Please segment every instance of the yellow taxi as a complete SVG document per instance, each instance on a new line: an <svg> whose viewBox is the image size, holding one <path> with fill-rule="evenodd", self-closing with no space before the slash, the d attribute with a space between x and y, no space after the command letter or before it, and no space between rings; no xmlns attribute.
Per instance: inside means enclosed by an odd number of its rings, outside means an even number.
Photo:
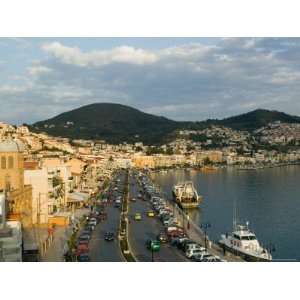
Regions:
<svg viewBox="0 0 300 300"><path fill-rule="evenodd" d="M140 213L136 213L134 216L134 218L136 221L140 221L142 218Z"/></svg>
<svg viewBox="0 0 300 300"><path fill-rule="evenodd" d="M155 215L153 211L148 211L147 214L148 217L154 217Z"/></svg>

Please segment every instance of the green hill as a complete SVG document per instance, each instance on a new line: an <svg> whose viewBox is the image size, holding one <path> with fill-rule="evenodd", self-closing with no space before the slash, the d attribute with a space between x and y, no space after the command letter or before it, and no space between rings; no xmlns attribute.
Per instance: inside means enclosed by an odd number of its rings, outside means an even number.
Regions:
<svg viewBox="0 0 300 300"><path fill-rule="evenodd" d="M66 137L77 139L103 139L110 143L120 143L125 142L132 143L140 141L146 144L160 144L169 141L174 135L175 130L182 129L203 129L212 125L218 125L232 128L238 130L243 130L252 131L266 125L271 122L278 121L289 123L300 123L300 117L296 116L292 116L281 112L260 109L236 116L220 120L209 120L198 122L177 122L166 118L145 113L125 105L108 103L97 103L88 105L66 112L47 120L38 122L30 126L31 130L35 132L45 132L51 135Z"/></svg>
<svg viewBox="0 0 300 300"><path fill-rule="evenodd" d="M162 140L166 139L168 135L181 126L181 123L170 120L164 117L155 116L124 105L108 103L96 103L78 108L61 114L53 118L35 123L31 127L32 130L38 132L45 132L54 136L60 136L72 138L93 139L103 139L110 143L131 142L141 141L147 144L158 143Z"/></svg>
<svg viewBox="0 0 300 300"><path fill-rule="evenodd" d="M216 120L216 124L222 125L228 127L239 130L243 130L252 131L273 122L278 121L289 123L300 123L300 117L296 116L292 116L282 112L265 110L266 109L258 109L247 113L232 117L217 121Z"/></svg>

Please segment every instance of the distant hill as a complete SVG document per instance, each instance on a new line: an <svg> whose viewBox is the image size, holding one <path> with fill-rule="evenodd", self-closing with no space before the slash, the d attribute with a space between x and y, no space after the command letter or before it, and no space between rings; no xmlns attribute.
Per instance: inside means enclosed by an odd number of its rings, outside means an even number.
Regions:
<svg viewBox="0 0 300 300"><path fill-rule="evenodd" d="M289 115L285 113L276 111L271 111L263 109L258 109L253 111L221 120L216 121L216 124L222 125L228 127L239 130L243 130L252 131L264 126L268 124L273 122L278 121L289 123L300 123L300 117L296 116Z"/></svg>
<svg viewBox="0 0 300 300"><path fill-rule="evenodd" d="M47 120L38 122L30 126L31 130L35 132L45 132L51 135L56 136L68 137L75 139L103 139L110 143L118 143L125 142L132 143L137 141L141 141L146 144L160 144L168 141L174 136L173 133L179 129L202 129L212 125L218 125L233 128L231 129L252 131L266 125L271 122L279 121L289 123L300 123L300 117L296 116L292 116L281 112L259 109L243 114L220 120L209 120L198 122L178 122L166 118L145 113L131 107L119 104L105 103L97 103L88 105L66 112Z"/></svg>
<svg viewBox="0 0 300 300"><path fill-rule="evenodd" d="M176 129L182 126L183 123L170 120L166 118L145 113L125 105L108 103L97 103L88 105L66 112L47 120L38 122L31 126L32 130L38 132L45 132L54 136L60 136L72 138L95 139L103 139L110 143L131 142L141 141L147 144L158 143L163 140Z"/></svg>

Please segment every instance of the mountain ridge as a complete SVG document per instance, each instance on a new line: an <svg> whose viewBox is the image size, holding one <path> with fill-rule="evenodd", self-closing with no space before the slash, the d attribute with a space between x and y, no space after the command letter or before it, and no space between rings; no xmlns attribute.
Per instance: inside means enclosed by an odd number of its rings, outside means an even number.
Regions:
<svg viewBox="0 0 300 300"><path fill-rule="evenodd" d="M34 123L30 127L33 132L45 132L51 135L56 136L68 137L75 139L79 138L88 139L103 139L110 143L114 143L127 142L131 143L141 141L146 144L159 144L171 140L176 130L185 129L201 129L213 125L223 126L238 130L253 131L270 123L275 121L279 121L289 123L300 123L300 117L291 115L274 110L258 109L232 117L221 119L209 119L205 121L194 122L186 121L175 121L162 116L156 116L122 104L110 103L94 103L77 108L60 114L52 118Z"/></svg>

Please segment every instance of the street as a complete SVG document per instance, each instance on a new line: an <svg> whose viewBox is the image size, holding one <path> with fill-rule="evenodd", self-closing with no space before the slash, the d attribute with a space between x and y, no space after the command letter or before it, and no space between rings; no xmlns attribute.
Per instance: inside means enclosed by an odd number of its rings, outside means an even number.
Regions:
<svg viewBox="0 0 300 300"><path fill-rule="evenodd" d="M120 208L115 208L112 200L106 207L107 216L107 220L103 221L98 224L93 232L90 242L89 246L90 250L90 257L92 262L123 262L124 258L121 252L119 245L118 237L118 233L120 218ZM114 241L105 241L104 236L105 232L112 232L116 235ZM123 173L117 177L123 183L125 177Z"/></svg>
<svg viewBox="0 0 300 300"><path fill-rule="evenodd" d="M131 175L129 180L130 188L129 186L130 194L130 200L133 196L136 200L136 202L129 201L129 212L128 216L129 220L129 228L128 232L129 238L129 243L132 251L138 261L147 262L152 261L152 256L151 251L148 250L145 245L147 240L151 239L155 240L157 235L164 230L163 225L157 217L148 217L147 212L152 209L148 202L138 198L139 190L138 184L134 178ZM178 262L187 261L187 259L181 254L179 250L171 246L167 243L161 245L160 251L154 253L154 261L161 261ZM142 217L142 221L135 221L134 218L135 213L141 213Z"/></svg>

